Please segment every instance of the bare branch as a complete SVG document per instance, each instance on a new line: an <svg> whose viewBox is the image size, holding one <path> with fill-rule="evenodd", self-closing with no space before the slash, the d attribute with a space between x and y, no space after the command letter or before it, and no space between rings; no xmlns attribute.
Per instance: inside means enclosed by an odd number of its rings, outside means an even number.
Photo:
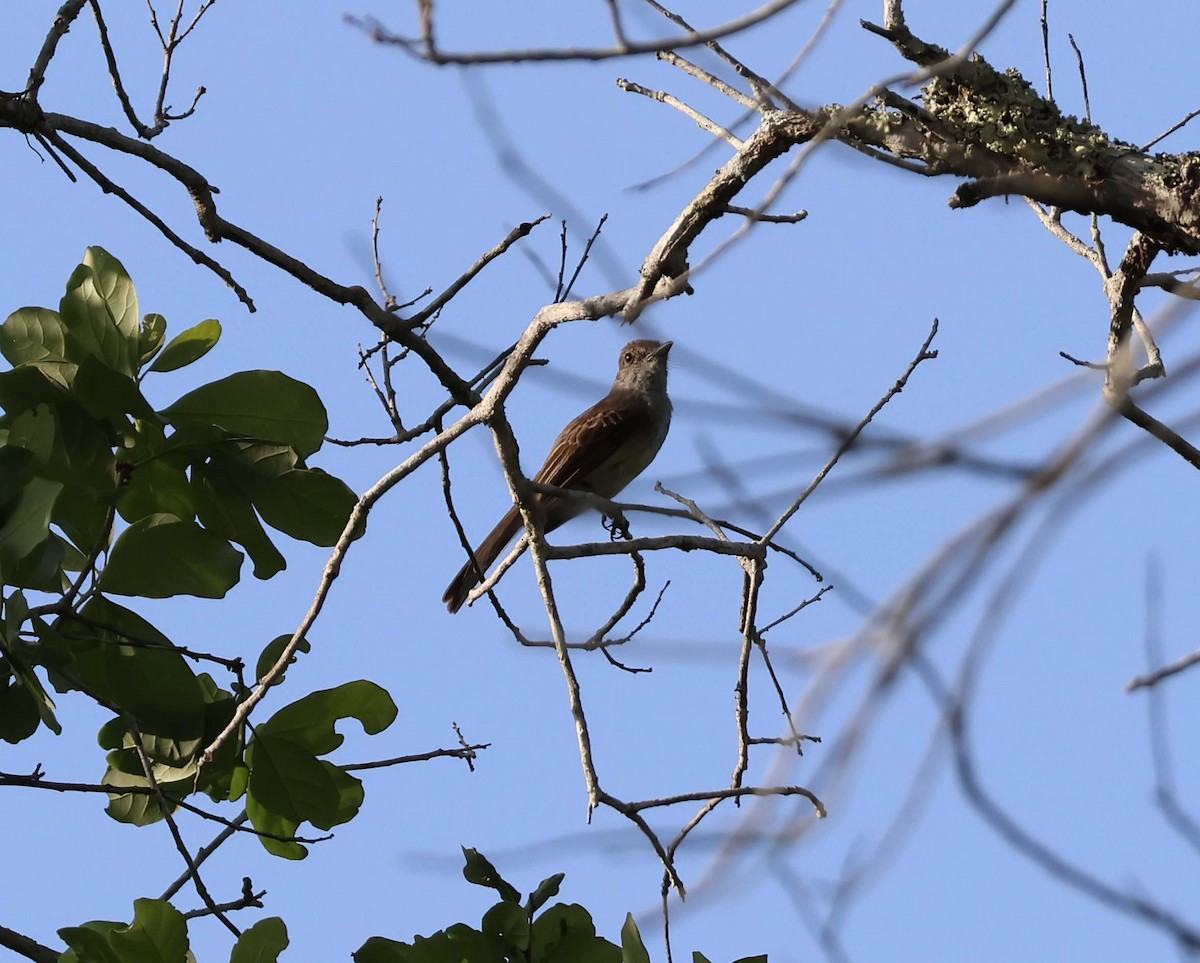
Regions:
<svg viewBox="0 0 1200 963"><path fill-rule="evenodd" d="M619 88L627 92L636 93L672 107L689 117L703 130L723 140L736 151L742 149L743 142L728 130L666 92L647 88L623 78L617 78L616 83Z"/></svg>
<svg viewBox="0 0 1200 963"><path fill-rule="evenodd" d="M23 94L31 102L35 102L41 87L44 82L47 69L57 50L57 45L69 30L72 24L78 17L87 0L66 0L58 10L50 29L33 63Z"/></svg>
<svg viewBox="0 0 1200 963"><path fill-rule="evenodd" d="M1163 680L1183 672L1200 662L1200 650L1197 650L1153 671L1135 676L1125 685L1124 691L1132 692L1138 689L1151 687Z"/></svg>
<svg viewBox="0 0 1200 963"><path fill-rule="evenodd" d="M5 948L34 963L57 963L61 958L61 952L39 943L33 939L0 924L0 946Z"/></svg>

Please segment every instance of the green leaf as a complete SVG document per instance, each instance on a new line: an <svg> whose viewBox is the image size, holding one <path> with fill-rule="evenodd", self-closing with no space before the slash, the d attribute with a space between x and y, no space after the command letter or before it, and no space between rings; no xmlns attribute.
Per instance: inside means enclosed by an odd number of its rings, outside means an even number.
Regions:
<svg viewBox="0 0 1200 963"><path fill-rule="evenodd" d="M384 730L395 720L398 711L388 692L371 681L359 680L346 683L332 689L315 691L282 708L257 729L258 736L267 735L288 740L302 746L313 755L321 755L332 751L342 744L343 737L334 730L334 723L340 719L352 717L358 719L368 734L375 734Z"/></svg>
<svg viewBox="0 0 1200 963"><path fill-rule="evenodd" d="M29 616L29 604L22 591L13 591L4 602L3 607L4 613L3 624L0 628L0 649L7 652L11 645L19 641L19 633Z"/></svg>
<svg viewBox="0 0 1200 963"><path fill-rule="evenodd" d="M565 876L562 872L544 879L526 901L526 909L530 914L534 914L550 899L557 895Z"/></svg>
<svg viewBox="0 0 1200 963"><path fill-rule="evenodd" d="M164 900L139 899L134 901L134 921L128 925L106 921L92 921L76 927L64 927L57 932L71 950L60 959L67 960L73 951L75 960L85 963L182 963L191 958L185 919L181 913Z"/></svg>
<svg viewBox="0 0 1200 963"><path fill-rule="evenodd" d="M240 763L232 767L229 775L227 799L231 801L236 801L242 798L247 790L249 779L249 768ZM214 801L224 801L222 798Z"/></svg>
<svg viewBox="0 0 1200 963"><path fill-rule="evenodd" d="M167 437L159 450L152 454L169 454L182 459L184 463L199 464L212 457L235 447L237 443L229 438L226 432L214 425L189 424L180 427Z"/></svg>
<svg viewBox="0 0 1200 963"><path fill-rule="evenodd" d="M67 566L73 566L73 570L79 570L80 555L60 537L52 532L48 537L17 562L4 567L4 579L12 586L54 593L64 592L70 583L67 573Z"/></svg>
<svg viewBox="0 0 1200 963"><path fill-rule="evenodd" d="M163 820L164 815L156 795L144 791L136 793L124 793L117 791L133 787L143 790L149 789L149 782L145 777L136 753L132 749L117 753L110 753L108 757L109 766L100 783L112 788L105 812L115 821L130 825L141 826L152 825ZM154 770L157 784L168 800L185 796L192 790L194 774L183 779L171 780L155 765ZM173 813L177 807L168 801L168 809Z"/></svg>
<svg viewBox="0 0 1200 963"><path fill-rule="evenodd" d="M230 472L237 472L249 479L260 482L264 479L276 479L300 466L300 461L296 452L290 445L267 442L242 442L221 450L221 454Z"/></svg>
<svg viewBox="0 0 1200 963"><path fill-rule="evenodd" d="M33 478L36 459L34 452L14 445L0 447L0 521L6 519L19 502L29 482Z"/></svg>
<svg viewBox="0 0 1200 963"><path fill-rule="evenodd" d="M216 344L222 333L221 324L215 319L208 319L186 330L171 340L150 366L149 371L166 372L184 367L200 359Z"/></svg>
<svg viewBox="0 0 1200 963"><path fill-rule="evenodd" d="M86 645L100 644L97 652L102 663L89 666L89 677L100 684L105 701L133 718L144 737L143 748L157 761L177 766L187 763L205 728L205 695L189 663L155 627L136 613L104 597L94 597L81 611L88 624L84 629L75 629L69 621L63 632L70 639L75 631L87 631ZM160 737L164 742L160 745L152 737Z"/></svg>
<svg viewBox="0 0 1200 963"><path fill-rule="evenodd" d="M244 792L244 783L238 784L239 770L245 775L241 754L241 745L239 739L228 739L219 749L212 760L203 768L198 788L208 794L210 798L217 802L236 799ZM197 678L205 703L205 717L204 732L198 751L212 744L218 734L224 730L232 719L236 706L234 694L218 686L207 673L201 673Z"/></svg>
<svg viewBox="0 0 1200 963"><path fill-rule="evenodd" d="M326 767L308 750L294 742L258 732L247 750L247 761L251 769L248 791L263 807L296 824L317 817L326 822L335 813L338 803L338 789L330 778Z"/></svg>
<svg viewBox="0 0 1200 963"><path fill-rule="evenodd" d="M72 558L76 561L83 557L81 551L90 555L95 549L103 547L112 539L108 524L108 505L99 492L82 485L68 485L59 496L54 509L53 520L73 543ZM115 487L109 494L115 496ZM71 571L78 571L80 567L76 566Z"/></svg>
<svg viewBox="0 0 1200 963"><path fill-rule="evenodd" d="M60 928L57 932L59 936L69 948L68 952L60 956L60 963L130 963L119 958L109 943L108 936L114 931L123 927L122 923L106 921L91 921L80 926Z"/></svg>
<svg viewBox="0 0 1200 963"><path fill-rule="evenodd" d="M0 739L11 744L19 743L33 734L38 728L40 717L36 696L13 675L11 666L5 661L0 661Z"/></svg>
<svg viewBox="0 0 1200 963"><path fill-rule="evenodd" d="M295 451L286 445L259 443L241 443L235 452L223 451L210 468L213 473L220 472L229 486L236 487L250 497L256 509L267 524L294 537L323 546L332 546L341 534L358 497L340 480L320 470L301 468ZM354 537L362 535L361 528Z"/></svg>
<svg viewBox="0 0 1200 963"><path fill-rule="evenodd" d="M396 707L385 691L373 683L361 681L310 694L282 709L257 728L245 755L250 772L247 790L247 810L257 829L291 837L300 823L306 821L323 830L352 819L360 809L364 796L361 781L316 756L336 748L343 741L333 728L339 718L357 717L369 734L381 731L395 719ZM270 852L289 858L303 858L305 851L299 844L263 838L263 844Z"/></svg>
<svg viewBox="0 0 1200 963"><path fill-rule="evenodd" d="M293 637L291 633L286 633L276 637L264 648L256 663L255 674L255 680L261 680L272 667L282 654L284 649ZM304 653L310 652L311 647L307 639L301 639L298 644L297 651ZM278 681L282 681L287 672L283 672L279 677ZM291 662L295 661L294 655Z"/></svg>
<svg viewBox="0 0 1200 963"><path fill-rule="evenodd" d="M341 480L318 469L295 469L271 480L263 479L252 485L249 494L254 506L268 525L293 537L324 547L333 546L340 536L358 499L356 494Z"/></svg>
<svg viewBox="0 0 1200 963"><path fill-rule="evenodd" d="M139 333L138 358L138 365L140 369L158 350L165 335L167 324L165 319L161 314L149 313L143 319Z"/></svg>
<svg viewBox="0 0 1200 963"><path fill-rule="evenodd" d="M481 925L481 931L508 949L523 955L530 945L530 920L528 914L518 905L511 902L503 901L494 905L485 912Z"/></svg>
<svg viewBox="0 0 1200 963"><path fill-rule="evenodd" d="M31 409L24 411L12 418L5 447L12 448L20 448L30 452L34 455L33 463L42 468L51 463L56 453L55 443L57 433L54 415L48 404L42 403Z"/></svg>
<svg viewBox="0 0 1200 963"><path fill-rule="evenodd" d="M104 647L112 691L120 709L133 716L143 733L164 737L170 740L198 740L203 732L204 716L203 698L193 673L183 656L171 649L114 644Z"/></svg>
<svg viewBox="0 0 1200 963"><path fill-rule="evenodd" d="M353 955L354 963L503 963L516 958L504 953L504 948L492 939L464 924L457 923L427 937L415 937L412 945L376 937L369 940ZM532 960L542 963L535 955ZM565 960L561 963L575 963Z"/></svg>
<svg viewBox="0 0 1200 963"><path fill-rule="evenodd" d="M47 361L66 362L66 328L61 317L57 312L42 307L24 307L10 314L0 329L0 351L13 367L26 363Z"/></svg>
<svg viewBox="0 0 1200 963"><path fill-rule="evenodd" d="M520 894L513 886L503 879L491 862L474 848L462 847L465 860L463 875L468 882L496 890L505 901L520 904Z"/></svg>
<svg viewBox="0 0 1200 963"><path fill-rule="evenodd" d="M650 963L650 956L646 949L635 921L633 915L629 913L622 928L621 935L622 963Z"/></svg>
<svg viewBox="0 0 1200 963"><path fill-rule="evenodd" d="M36 477L28 480L14 506L3 513L3 523L0 527L0 572L6 571L10 565L14 565L48 538L50 521L56 500L63 487L62 483Z"/></svg>
<svg viewBox="0 0 1200 963"><path fill-rule="evenodd" d="M83 261L68 280L66 293L60 304L60 313L67 329L67 356L78 364L90 357L100 360L108 367L121 374L132 376L136 373L136 361L140 352L140 315L136 293L133 284L121 263L99 247L88 247Z"/></svg>
<svg viewBox="0 0 1200 963"><path fill-rule="evenodd" d="M260 832L286 837L282 840L261 836L260 841L269 852L290 859L304 859L308 852L300 843L286 839L294 836L300 823L306 821L324 830L349 821L359 812L364 796L361 782L328 762L318 760L300 746L283 739L263 738L259 733L247 749L246 756L250 769L246 795L246 810L253 824Z"/></svg>
<svg viewBox="0 0 1200 963"><path fill-rule="evenodd" d="M271 811L261 804L255 795L247 792L245 804L246 811L254 828L265 835L258 836L260 842L267 851L273 855L294 860L300 860L307 857L308 851L305 846L287 838L294 835L299 824Z"/></svg>
<svg viewBox="0 0 1200 963"><path fill-rule="evenodd" d="M130 522L155 514L168 514L189 521L196 517L196 505L192 487L184 471L167 463L164 459L153 459L131 469L128 484L122 489L117 508L123 518Z"/></svg>
<svg viewBox="0 0 1200 963"><path fill-rule="evenodd" d="M766 954L763 954L742 958L733 963L768 963L768 958Z"/></svg>
<svg viewBox="0 0 1200 963"><path fill-rule="evenodd" d="M115 370L98 358L90 356L81 363L75 377L72 388L73 395L80 404L93 418L106 421L119 431L124 432L131 428L127 414L137 418L154 419L157 415L141 393L139 386L132 377Z"/></svg>
<svg viewBox="0 0 1200 963"><path fill-rule="evenodd" d="M337 804L331 813L314 814L309 820L317 829L327 830L350 821L357 815L365 798L365 792L361 781L328 761L321 760L321 764L326 768L328 775L338 792Z"/></svg>
<svg viewBox="0 0 1200 963"><path fill-rule="evenodd" d="M238 582L243 556L227 542L190 521L185 521L170 515L156 515L138 520L122 533L114 545L99 583L101 590L112 594L159 598L187 595L209 598L221 598Z"/></svg>
<svg viewBox="0 0 1200 963"><path fill-rule="evenodd" d="M351 955L355 963L410 963L414 958L411 952L411 947L407 944L381 937L376 936L370 938L357 950Z"/></svg>
<svg viewBox="0 0 1200 963"><path fill-rule="evenodd" d="M533 922L530 957L545 963L621 963L622 951L613 943L597 935L592 917L585 908L577 904L559 904L549 908Z"/></svg>
<svg viewBox="0 0 1200 963"><path fill-rule="evenodd" d="M269 917L258 921L240 936L231 953L230 963L276 963L280 954L289 944L286 927L282 919L275 917Z"/></svg>
<svg viewBox="0 0 1200 963"><path fill-rule="evenodd" d="M85 692L101 704L112 705L115 701L111 694L104 651L107 643L100 641L91 628L76 620L64 620L56 625L35 618L34 626L39 638L38 658L41 665L46 667L49 680L58 692L63 693L74 690Z"/></svg>
<svg viewBox="0 0 1200 963"><path fill-rule="evenodd" d="M184 961L189 950L186 921L181 913L167 901L142 898L134 901L134 919L128 928L115 930L108 935L109 942L120 959L127 961L142 960L166 963L170 961Z"/></svg>
<svg viewBox="0 0 1200 963"><path fill-rule="evenodd" d="M260 579L268 579L286 568L286 561L267 535L248 497L231 481L223 465L227 458L208 464L199 464L194 467L192 479L197 515L206 528L225 539L236 542L243 546L254 564L254 575Z"/></svg>
<svg viewBox="0 0 1200 963"><path fill-rule="evenodd" d="M39 404L46 403L53 407L76 404L63 386L63 382L51 376L39 367L32 364L25 364L0 373L0 407L11 415L36 408Z"/></svg>
<svg viewBox="0 0 1200 963"><path fill-rule="evenodd" d="M43 645L29 646L20 641L19 633L28 617L29 608L22 592L16 590L4 602L4 618L0 630L0 680L12 679L12 686L6 685L0 700L0 737L10 742L17 742L33 733L38 719L56 734L61 733L61 727L54 714L54 704L44 688L31 663L30 655L42 656ZM31 721L28 714L32 710L34 717L32 721L33 728L25 732Z"/></svg>
<svg viewBox="0 0 1200 963"><path fill-rule="evenodd" d="M33 446L38 454L39 474L64 482L69 487L83 486L96 492L111 492L117 484L111 432L97 422L72 400L64 397L65 404L41 404L17 418L23 426L18 436L25 447ZM49 425L43 423L42 412L49 414L53 421L52 439ZM52 444L46 449L45 443L52 440Z"/></svg>
<svg viewBox="0 0 1200 963"><path fill-rule="evenodd" d="M192 424L215 425L237 435L288 444L304 457L319 449L328 428L326 409L314 389L277 371L256 370L239 372L201 387L185 395L161 413L175 427Z"/></svg>
<svg viewBox="0 0 1200 963"><path fill-rule="evenodd" d="M22 449L33 453L32 465L40 477L63 483L64 487L55 503L52 518L68 536L90 551L104 532L108 511L107 496L116 490L115 460L108 436L77 405L56 406L40 403L12 417L7 447L0 449L0 518L6 498L21 478L12 461ZM23 584L57 592L52 566L66 557L65 565L74 565L80 553L67 549L53 536L51 545L42 546L54 556L42 555L33 561L38 568L29 571Z"/></svg>

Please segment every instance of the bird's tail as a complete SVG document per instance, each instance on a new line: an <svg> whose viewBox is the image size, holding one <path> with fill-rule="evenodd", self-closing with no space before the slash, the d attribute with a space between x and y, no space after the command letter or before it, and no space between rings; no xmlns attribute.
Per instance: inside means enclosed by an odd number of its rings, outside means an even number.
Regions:
<svg viewBox="0 0 1200 963"><path fill-rule="evenodd" d="M508 511L492 531L480 544L474 553L474 558L468 561L449 584L442 598L450 613L455 613L462 607L471 591L482 581L483 575L520 530L522 523L519 514L515 507Z"/></svg>

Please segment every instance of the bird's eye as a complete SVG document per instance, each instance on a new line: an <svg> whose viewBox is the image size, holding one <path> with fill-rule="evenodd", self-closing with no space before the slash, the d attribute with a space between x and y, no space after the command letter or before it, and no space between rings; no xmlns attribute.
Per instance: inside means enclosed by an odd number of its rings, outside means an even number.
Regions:
<svg viewBox="0 0 1200 963"><path fill-rule="evenodd" d="M629 364L633 363L634 359L634 352L630 351L626 352L623 359L624 363Z"/></svg>

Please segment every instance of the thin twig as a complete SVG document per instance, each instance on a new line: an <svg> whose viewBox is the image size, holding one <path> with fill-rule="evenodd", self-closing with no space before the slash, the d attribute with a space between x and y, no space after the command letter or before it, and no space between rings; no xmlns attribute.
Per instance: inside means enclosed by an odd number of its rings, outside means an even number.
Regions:
<svg viewBox="0 0 1200 963"><path fill-rule="evenodd" d="M1145 152L1185 126L1198 116L1200 116L1200 108L1190 112L1182 119L1162 133L1145 144L1139 150Z"/></svg>
<svg viewBox="0 0 1200 963"><path fill-rule="evenodd" d="M1046 79L1046 96L1047 100L1053 101L1052 72L1049 44L1048 0L1041 0L1041 11L1040 20Z"/></svg>
<svg viewBox="0 0 1200 963"><path fill-rule="evenodd" d="M132 743L142 766L143 772L156 797L161 814L168 827L177 849L184 860L196 890L211 914L217 917L235 937L240 937L241 932L216 905L200 875L199 868L183 840L173 816L171 806L159 787L153 771L153 766L142 744L143 736L134 726Z"/></svg>
<svg viewBox="0 0 1200 963"><path fill-rule="evenodd" d="M384 768L411 763L428 761L437 758L447 757L463 759L472 763L478 752L490 748L491 744L473 744L449 749L438 749L420 753L361 763L339 764L338 768L344 771L357 771Z"/></svg>
<svg viewBox="0 0 1200 963"><path fill-rule="evenodd" d="M1152 687L1164 679L1174 676L1186 670L1200 662L1200 649L1180 658L1173 662L1147 673L1134 676L1124 687L1124 691L1132 692L1142 688Z"/></svg>
<svg viewBox="0 0 1200 963"><path fill-rule="evenodd" d="M841 443L838 448L809 484L760 539L759 544L764 544L774 537L820 484L841 458L855 443L858 437L883 407L904 389L910 376L922 362L937 358L937 351L931 351L930 347L938 331L938 321L935 317L929 333L918 352L896 383L887 391Z"/></svg>
<svg viewBox="0 0 1200 963"><path fill-rule="evenodd" d="M703 130L723 140L736 151L743 150L744 143L730 131L670 94L663 91L651 89L624 78L617 78L616 83L619 88L627 92L636 93L674 108L689 117Z"/></svg>
<svg viewBox="0 0 1200 963"><path fill-rule="evenodd" d="M1077 57L1077 63L1081 84L1082 94L1085 111L1085 119L1090 123L1092 119L1086 74L1084 62L1081 51L1072 34L1068 33L1069 42Z"/></svg>

